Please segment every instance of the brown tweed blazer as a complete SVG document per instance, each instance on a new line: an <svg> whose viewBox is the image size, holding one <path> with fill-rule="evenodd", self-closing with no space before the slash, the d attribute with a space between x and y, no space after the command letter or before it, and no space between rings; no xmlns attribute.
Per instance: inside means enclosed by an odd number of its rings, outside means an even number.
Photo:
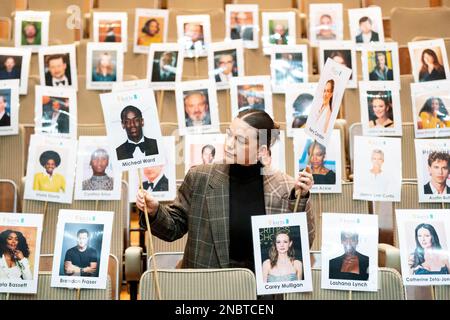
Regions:
<svg viewBox="0 0 450 320"><path fill-rule="evenodd" d="M183 268L229 268L229 165L215 164L196 166L189 171L178 191L176 199L169 205L160 204L156 215L151 222L151 230L154 235L165 241L173 241L180 238L189 231L183 261ZM270 175L264 175L264 194L266 214L273 214L293 212L295 201L290 199L295 179L278 171ZM315 226L313 213L311 212L309 198L301 198L299 205L298 212L307 212L307 218L309 234L309 241L311 246L315 233ZM142 220L140 225L145 225Z"/></svg>

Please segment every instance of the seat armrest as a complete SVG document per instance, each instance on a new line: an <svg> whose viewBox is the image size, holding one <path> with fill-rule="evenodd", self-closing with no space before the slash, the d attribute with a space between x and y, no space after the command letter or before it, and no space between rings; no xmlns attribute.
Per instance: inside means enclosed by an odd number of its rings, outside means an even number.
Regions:
<svg viewBox="0 0 450 320"><path fill-rule="evenodd" d="M141 276L143 272L143 265L142 261L143 253L143 248L136 246L130 246L125 251L125 258L124 262L125 268L125 281L139 281Z"/></svg>

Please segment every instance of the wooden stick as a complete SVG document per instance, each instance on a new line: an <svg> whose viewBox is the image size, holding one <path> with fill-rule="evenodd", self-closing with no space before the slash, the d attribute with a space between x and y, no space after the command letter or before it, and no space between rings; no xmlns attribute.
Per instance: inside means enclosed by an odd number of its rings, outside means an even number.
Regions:
<svg viewBox="0 0 450 320"><path fill-rule="evenodd" d="M164 100L164 90L160 90L158 102L158 112L159 120L161 123L162 119L163 104Z"/></svg>
<svg viewBox="0 0 450 320"><path fill-rule="evenodd" d="M231 116L231 112L230 93L230 89L227 89L226 92L226 112L227 120L231 122L232 121Z"/></svg>
<svg viewBox="0 0 450 320"><path fill-rule="evenodd" d="M353 291L349 290L349 300L352 300L352 292Z"/></svg>
<svg viewBox="0 0 450 320"><path fill-rule="evenodd" d="M6 300L9 300L10 298L10 292L7 292L6 295Z"/></svg>
<svg viewBox="0 0 450 320"><path fill-rule="evenodd" d="M298 208L298 206L301 196L301 191L300 189L296 191L296 200L294 208L294 212L297 212ZM312 152L313 152L317 142L315 139L311 148L311 154L308 154L307 159L307 164L303 172L305 171L308 165L310 165L310 161Z"/></svg>
<svg viewBox="0 0 450 320"><path fill-rule="evenodd" d="M95 211L98 211L99 200L95 200Z"/></svg>
<svg viewBox="0 0 450 320"><path fill-rule="evenodd" d="M44 204L44 210L43 215L45 216L47 212L48 207L48 203L47 200Z"/></svg>
<svg viewBox="0 0 450 320"><path fill-rule="evenodd" d="M80 300L81 298L81 288L76 288L76 300Z"/></svg>
<svg viewBox="0 0 450 320"><path fill-rule="evenodd" d="M194 63L195 77L198 78L199 76L198 60L198 58L197 53L194 58Z"/></svg>
<svg viewBox="0 0 450 320"><path fill-rule="evenodd" d="M432 285L431 288L431 294L433 302L435 299L436 301L436 296L435 289L436 289L434 285Z"/></svg>
<svg viewBox="0 0 450 320"><path fill-rule="evenodd" d="M144 213L149 240L150 250L150 256L154 256L154 250L153 246L152 235L149 221L147 207L144 198ZM153 257L152 260L153 269L155 273L155 279L154 277L155 282L157 298L159 300L161 300L161 294L159 282L159 279L155 257ZM137 169L138 173L139 183L139 188L142 193L143 191L143 184L140 169Z"/></svg>

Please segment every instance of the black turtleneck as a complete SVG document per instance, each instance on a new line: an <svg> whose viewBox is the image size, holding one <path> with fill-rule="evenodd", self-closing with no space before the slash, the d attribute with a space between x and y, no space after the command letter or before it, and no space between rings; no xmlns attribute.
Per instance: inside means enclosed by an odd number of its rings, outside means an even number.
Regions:
<svg viewBox="0 0 450 320"><path fill-rule="evenodd" d="M257 164L249 166L243 166L236 164L230 165L229 176L230 176L229 185L229 196L230 215L229 219L230 245L229 256L231 265L248 268L254 271L254 261L251 222L251 216L256 215L265 215L265 208L263 182L263 176L261 173L262 165L258 162Z"/></svg>

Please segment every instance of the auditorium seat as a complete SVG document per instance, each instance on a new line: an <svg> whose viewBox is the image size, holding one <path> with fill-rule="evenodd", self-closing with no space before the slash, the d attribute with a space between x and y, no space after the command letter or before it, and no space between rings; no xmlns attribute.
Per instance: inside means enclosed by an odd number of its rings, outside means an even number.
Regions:
<svg viewBox="0 0 450 320"><path fill-rule="evenodd" d="M88 11L93 2L92 0L28 0L28 10L35 10L42 11L49 10L53 12L55 10L66 10L69 6L74 5L79 7L83 13Z"/></svg>
<svg viewBox="0 0 450 320"><path fill-rule="evenodd" d="M341 109L339 113L347 122L349 126L357 122L361 122L360 98L360 93L358 88L347 88L344 92ZM362 80L362 75L358 75L358 82Z"/></svg>
<svg viewBox="0 0 450 320"><path fill-rule="evenodd" d="M87 210L104 211L113 211L114 213L110 253L116 256L119 262L119 279L122 279L122 266L124 250L128 245L125 240L129 232L129 220L128 187L126 182L122 180L122 185L121 200L96 201L84 200L75 200L70 204L53 203L51 202L47 203L40 201L23 199L23 213L39 213L44 214L43 232L41 246L41 253L46 254L53 254L54 248L59 209Z"/></svg>
<svg viewBox="0 0 450 320"><path fill-rule="evenodd" d="M49 30L49 38L56 42L60 44L71 44L76 41L80 39L81 35L81 25L76 25L75 23L71 23L71 13L67 13L65 9L60 11L51 11L50 17Z"/></svg>
<svg viewBox="0 0 450 320"><path fill-rule="evenodd" d="M171 252L184 252L184 251L188 236L186 233L183 237L177 240L172 242L168 242L160 239L154 236L152 238L154 253ZM147 232L146 231L145 238L145 244L147 249L146 251L149 255L150 251L149 240Z"/></svg>
<svg viewBox="0 0 450 320"><path fill-rule="evenodd" d="M97 289L81 289L78 297L77 294L77 290L70 288L51 287L51 281L52 275L51 271L40 271L38 277L37 290L37 294L25 294L13 293L9 294L8 300L111 300L112 298L111 278L108 275L107 282L107 286L105 290Z"/></svg>
<svg viewBox="0 0 450 320"><path fill-rule="evenodd" d="M321 288L321 269L311 269L312 276L312 280L313 292L307 292L285 293L283 296L283 300L348 300L348 291L340 290L329 290Z"/></svg>
<svg viewBox="0 0 450 320"><path fill-rule="evenodd" d="M130 8L158 8L158 0L130 0L126 1L108 0L97 0L97 8L101 9L116 10L124 10Z"/></svg>
<svg viewBox="0 0 450 320"><path fill-rule="evenodd" d="M321 287L321 270L312 270L313 282L313 292L295 293L284 293L284 300L405 300L405 288L403 285L401 276L395 269L387 268L378 268L378 291L374 292L354 291L323 289Z"/></svg>
<svg viewBox="0 0 450 320"><path fill-rule="evenodd" d="M134 75L139 79L145 79L147 75L147 61L148 56L145 54L137 54L133 52L133 38L128 38L128 50L124 54L124 74L130 74Z"/></svg>
<svg viewBox="0 0 450 320"><path fill-rule="evenodd" d="M15 0L2 0L4 1L0 1L0 16L3 17L11 17L13 12L16 11L16 5Z"/></svg>
<svg viewBox="0 0 450 320"><path fill-rule="evenodd" d="M40 84L40 79L38 74L28 76L28 87L26 95L20 95L19 121L20 124L35 124L34 116L35 118L35 86Z"/></svg>
<svg viewBox="0 0 450 320"><path fill-rule="evenodd" d="M256 281L255 276L249 269L233 268L225 268L221 269L183 269L171 270L173 269L158 270L158 276L162 300L256 300ZM140 281L139 290L141 300L158 300L154 283L154 270L148 270L142 276ZM180 288L189 288L186 290L180 290Z"/></svg>
<svg viewBox="0 0 450 320"><path fill-rule="evenodd" d="M423 8L416 9L414 8L398 8L398 7L391 10L391 36L393 40L398 42L400 46L406 45L415 37L421 36L432 37L450 37L450 8L443 7Z"/></svg>
<svg viewBox="0 0 450 320"><path fill-rule="evenodd" d="M285 9L294 8L295 0L281 0L277 1L257 0L231 0L232 4L240 4L244 5L251 4L256 4L259 6L259 10L274 9Z"/></svg>
<svg viewBox="0 0 450 320"><path fill-rule="evenodd" d="M184 0L167 0L167 8L170 9L174 8L183 9L205 9L209 8L214 9L223 9L224 7L224 0L200 0L192 1L188 2Z"/></svg>
<svg viewBox="0 0 450 320"><path fill-rule="evenodd" d="M0 16L0 39L4 40L8 40L11 39L12 31L12 22L11 18L2 16Z"/></svg>
<svg viewBox="0 0 450 320"><path fill-rule="evenodd" d="M435 297L434 295L435 300L450 300L450 286L446 285L447 286L436 286L434 287L435 293Z"/></svg>
<svg viewBox="0 0 450 320"><path fill-rule="evenodd" d="M4 179L0 179L0 212L4 212L17 213L17 200L18 192L16 184L12 180Z"/></svg>
<svg viewBox="0 0 450 320"><path fill-rule="evenodd" d="M153 259L156 259L155 262L158 269L176 269L178 265L183 258L184 252L182 251L180 252L162 252L156 253L150 256L147 260L147 270L151 269L153 265Z"/></svg>
<svg viewBox="0 0 450 320"><path fill-rule="evenodd" d="M16 186L21 186L21 181L25 171L25 156L24 158L25 150L23 140L25 132L23 128L19 126L19 135L0 136L0 178L3 179L12 180ZM20 197L19 200L20 203Z"/></svg>
<svg viewBox="0 0 450 320"><path fill-rule="evenodd" d="M430 7L430 0L398 0L394 1L388 0L362 0L362 6L365 7L373 6L377 6L381 7L383 19L389 19L391 14L391 10L396 7L407 8L425 8Z"/></svg>
<svg viewBox="0 0 450 320"><path fill-rule="evenodd" d="M401 84L400 96L401 112L402 122L413 122L413 117L411 92L411 88L410 83L414 83L414 79L411 73L407 75L401 75L400 78L400 86Z"/></svg>
<svg viewBox="0 0 450 320"><path fill-rule="evenodd" d="M107 297L108 300L119 300L119 292L120 288L119 275L119 265L117 257L112 254L109 254L108 261L108 282L106 292L99 293L100 297L103 296ZM49 272L52 270L53 262L53 254L40 254L39 272ZM83 294L87 295L91 290L82 289L81 292L86 291ZM101 289L98 291L106 291ZM91 299L95 299L93 296Z"/></svg>

